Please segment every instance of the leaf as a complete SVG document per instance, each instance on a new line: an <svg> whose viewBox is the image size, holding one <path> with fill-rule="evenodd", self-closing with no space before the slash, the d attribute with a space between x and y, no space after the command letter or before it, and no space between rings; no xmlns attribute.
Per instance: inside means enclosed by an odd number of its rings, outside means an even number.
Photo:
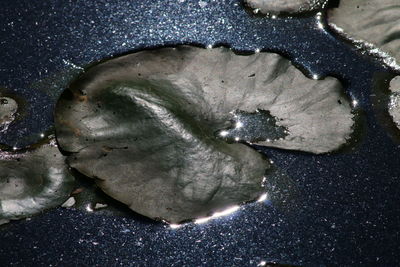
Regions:
<svg viewBox="0 0 400 267"><path fill-rule="evenodd" d="M391 93L389 105L389 112L395 123L398 128L400 129L400 76L398 76L391 80L390 85L390 89Z"/></svg>
<svg viewBox="0 0 400 267"><path fill-rule="evenodd" d="M236 54L226 48L206 49L186 47L166 48L140 52L110 60L88 69L62 96L57 104L55 113L56 133L61 149L72 154L68 159L70 166L87 176L94 178L103 191L145 216L164 219L170 222L177 222L205 216L233 205L257 198L263 191L261 184L265 171L271 166L259 153L242 144L228 144L216 137L216 133L228 126L236 114L255 114L253 123L257 124L258 117L257 110L265 111L270 122L260 135L261 127L253 137L247 132L240 137L251 142L255 138L258 143L278 147L321 153L335 149L347 141L353 123L350 105L341 95L341 84L333 78L317 81L308 79L285 59L276 54L262 53L245 56ZM272 137L268 142L258 141ZM289 130L282 135L282 128ZM337 103L342 98L342 104Z"/></svg>
<svg viewBox="0 0 400 267"><path fill-rule="evenodd" d="M13 99L9 97L1 96L0 94L0 132L4 131L6 130L8 125L14 120L15 116L16 113L18 109L18 105L16 101Z"/></svg>
<svg viewBox="0 0 400 267"><path fill-rule="evenodd" d="M398 0L357 0L347 1L341 0L338 8L335 8L329 11L328 21L335 26L342 28L346 34L348 34L354 38L364 40L377 46L392 56L398 61L400 61L400 4ZM400 68L398 64L390 63L392 67Z"/></svg>
<svg viewBox="0 0 400 267"><path fill-rule="evenodd" d="M13 219L19 219L37 214L47 209L61 205L69 196L74 184L74 178L69 174L64 156L61 155L57 147L50 145L45 145L32 151L20 152L0 152L0 220L6 221Z"/></svg>
<svg viewBox="0 0 400 267"><path fill-rule="evenodd" d="M245 0L245 3L250 7L262 13L267 14L281 14L279 13L295 14L302 13L322 8L327 1L325 0Z"/></svg>

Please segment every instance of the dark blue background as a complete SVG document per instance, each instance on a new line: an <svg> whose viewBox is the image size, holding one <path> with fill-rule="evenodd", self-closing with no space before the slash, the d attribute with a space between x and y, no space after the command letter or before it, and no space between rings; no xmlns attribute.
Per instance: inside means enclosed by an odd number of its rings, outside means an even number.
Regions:
<svg viewBox="0 0 400 267"><path fill-rule="evenodd" d="M379 63L357 52L347 43L328 31L318 29L316 18L272 19L251 16L244 10L239 0L203 0L208 5L201 7L198 0L74 1L55 1L3 0L0 12L0 86L26 100L25 117L10 127L8 134L0 134L0 143L18 147L23 147L39 140L41 134L52 127L52 112L56 99L71 79L89 64L107 58L148 47L183 44L212 45L223 44L241 51L253 51L258 48L278 52L290 58L307 72L320 75L334 75L342 80L350 97L358 101L362 133L357 135L358 144L340 153L320 156L264 148L265 153L290 176L296 192L286 204L278 205L268 202L247 205L235 214L201 225L192 224L174 230L163 224L152 222L134 214L128 218L91 214L76 210L58 209L26 221L15 222L0 229L0 265L96 265L105 266L128 265L161 265L256 266L262 261L314 266L376 265L385 266L399 265L400 178L400 147L385 123L385 113L376 101L371 87L374 74L385 70Z"/></svg>

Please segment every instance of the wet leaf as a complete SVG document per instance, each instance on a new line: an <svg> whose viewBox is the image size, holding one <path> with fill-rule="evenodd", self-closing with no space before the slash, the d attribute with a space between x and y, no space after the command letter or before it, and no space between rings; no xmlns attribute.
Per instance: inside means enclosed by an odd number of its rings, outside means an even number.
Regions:
<svg viewBox="0 0 400 267"><path fill-rule="evenodd" d="M118 58L99 65L88 71L58 103L56 114L57 135L63 150L77 152L82 148L99 141L112 140L131 133L126 127L142 119L123 114L122 106L131 104L136 96L126 97L131 87L145 88L157 94L154 98L164 98L167 108L185 115L191 121L201 120L208 130L208 134L230 127L236 127L229 122L237 123L235 116L238 112L254 113L261 111L268 113L267 119L272 118L271 124L278 127L268 127L259 139L261 129L257 129L256 137L248 136L242 140L268 146L317 153L325 153L336 149L345 143L350 136L354 122L349 101L343 94L342 86L336 78L328 77L323 80L313 80L306 77L286 59L274 53L259 53L245 56L236 54L226 48L208 49L181 47L177 49L167 48L141 52ZM117 88L121 96L112 103L106 100L96 92L113 93L107 88ZM115 114L128 122L118 123L113 120ZM102 109L105 104L112 105L112 111ZM282 127L288 131L282 135ZM276 136L285 138L275 140Z"/></svg>
<svg viewBox="0 0 400 267"><path fill-rule="evenodd" d="M206 216L213 212L239 203L257 198L262 192L261 182L269 163L257 152L242 144L228 144L215 136L223 129L228 129L236 114L255 114L255 120L259 119L256 110L266 111L274 123L267 124L262 134L242 134L240 138L272 146L321 153L335 149L344 143L350 134L353 123L350 105L342 96L340 83L331 77L320 81L308 79L285 59L276 54L262 53L245 56L236 54L226 48L206 49L190 47L179 47L178 49L166 48L140 52L114 59L88 69L62 96L57 104L55 116L57 139L62 149L71 154L68 159L70 166L87 176L94 178L103 191L138 212L152 218L161 218L171 222L176 222Z"/></svg>
<svg viewBox="0 0 400 267"><path fill-rule="evenodd" d="M45 145L34 150L23 152L0 152L0 220L6 221L13 219L19 219L37 214L47 209L61 205L68 197L73 188L74 183L74 179L68 172L64 157L60 153L57 147L50 145Z"/></svg>
<svg viewBox="0 0 400 267"><path fill-rule="evenodd" d="M390 83L390 89L391 93L389 105L389 112L393 119L397 127L400 129L400 76L396 76Z"/></svg>
<svg viewBox="0 0 400 267"><path fill-rule="evenodd" d="M278 14L282 13L295 14L306 12L322 8L327 1L325 0L245 0L245 3L252 8L262 13L267 14Z"/></svg>
<svg viewBox="0 0 400 267"><path fill-rule="evenodd" d="M1 96L0 94L0 131L2 131L6 130L8 125L15 119L15 115L18 109L18 105L16 101L13 99L9 97Z"/></svg>
<svg viewBox="0 0 400 267"><path fill-rule="evenodd" d="M364 40L377 46L389 54L396 59L398 63L400 60L400 6L398 0L355 0L349 1L341 0L338 8L330 10L328 18L330 22L344 30L345 34L349 34L352 38ZM388 63L395 67L393 62L388 59ZM396 68L400 68L398 64ZM380 55L384 57L386 55Z"/></svg>

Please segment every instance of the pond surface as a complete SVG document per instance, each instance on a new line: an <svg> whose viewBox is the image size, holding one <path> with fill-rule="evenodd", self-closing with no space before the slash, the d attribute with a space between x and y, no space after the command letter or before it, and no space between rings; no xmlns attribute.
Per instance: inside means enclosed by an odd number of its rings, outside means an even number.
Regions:
<svg viewBox="0 0 400 267"><path fill-rule="evenodd" d="M59 208L43 215L5 225L0 230L0 260L2 264L25 265L32 262L44 265L56 264L105 265L163 264L172 266L187 265L217 265L256 266L264 261L309 266L374 264L379 265L398 265L399 231L400 148L398 139L387 122L384 107L377 104L375 91L379 86L387 84L387 77L376 74L387 71L379 62L359 53L348 43L339 38L315 17L281 18L267 18L249 15L238 0L217 1L173 0L113 1L102 2L68 1L37 2L4 0L0 16L1 41L0 88L7 88L7 95L25 100L23 117L8 127L7 134L0 133L0 143L19 148L38 141L53 125L53 110L57 99L70 80L91 63L145 48L183 44L196 44L202 46L224 44L238 51L252 52L258 49L278 52L286 56L303 69L308 76L318 78L329 74L339 78L345 85L347 95L359 110L360 124L355 137L358 141L349 148L332 155L316 155L258 147L290 178L272 180L270 198L240 208L230 215L177 228L150 221L135 214L126 217L79 210ZM384 77L378 82L371 80L376 76Z"/></svg>

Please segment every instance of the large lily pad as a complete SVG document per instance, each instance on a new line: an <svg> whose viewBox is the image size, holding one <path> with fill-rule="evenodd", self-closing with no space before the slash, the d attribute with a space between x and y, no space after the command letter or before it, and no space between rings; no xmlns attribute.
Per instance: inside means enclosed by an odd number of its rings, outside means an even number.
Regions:
<svg viewBox="0 0 400 267"><path fill-rule="evenodd" d="M336 78L328 77L323 80L313 80L306 77L286 59L274 53L258 53L251 55L238 55L226 48L208 49L189 47L179 47L178 49L166 48L140 52L114 59L89 69L78 81L70 91L70 99L66 99L67 93L58 104L56 114L57 136L62 148L67 151L76 152L96 141L115 139L115 134L124 135L127 130L118 123L110 123L113 113L118 113L122 105L131 101L122 101L123 97L114 104L116 110L108 116L100 115L99 111L104 101L99 97L93 99L92 94L106 87L129 87L136 86L152 88L163 86L156 92L167 98L168 105L176 109L180 107L187 116L193 119L202 118L202 123L207 124L211 131L217 131L229 126L229 121L236 121L235 116L238 112L254 113L259 110L268 112L270 118L275 118L278 133L284 127L286 131L282 138L274 139L268 136L278 136L271 126L265 132L262 139L255 140L250 136L241 140L262 145L286 149L299 150L314 153L325 153L336 149L347 142L350 136L354 122L351 106L348 100L343 94L342 86ZM133 118L126 116L130 126ZM185 100L174 99L175 94Z"/></svg>
<svg viewBox="0 0 400 267"><path fill-rule="evenodd" d="M209 215L211 211L219 210L238 203L254 199L262 192L261 181L269 163L257 152L242 144L228 144L216 137L218 130L225 129L239 112L250 114L258 111L265 111L273 122L266 127L264 134L255 136L258 143L278 147L319 153L333 150L345 143L350 134L353 123L350 105L342 95L340 83L334 77L319 81L308 79L287 60L274 53L262 53L245 56L236 54L226 48L206 49L191 47L179 47L178 49L166 48L140 52L114 59L88 69L62 96L57 104L55 116L57 139L62 149L73 154L67 159L70 165L82 173L97 180L98 185L108 194L126 204L136 211L152 218L160 218L173 222ZM254 141L251 135L243 134L240 139L247 141Z"/></svg>
<svg viewBox="0 0 400 267"><path fill-rule="evenodd" d="M341 0L338 8L330 10L328 19L330 23L343 29L345 33L356 39L361 39L369 42L379 47L385 52L396 58L397 62L400 62L400 2L396 0ZM393 67L400 68L399 65L395 66L394 63L387 59L387 63L391 63Z"/></svg>
<svg viewBox="0 0 400 267"><path fill-rule="evenodd" d="M4 222L8 220L24 218L41 212L44 210L55 207L62 204L68 197L74 185L74 179L69 173L65 163L65 158L61 154L56 146L52 145L45 145L34 150L25 152L0 152L0 221Z"/></svg>
<svg viewBox="0 0 400 267"><path fill-rule="evenodd" d="M245 0L245 3L252 8L265 14L281 14L279 13L296 14L306 12L322 8L327 1L325 0Z"/></svg>

